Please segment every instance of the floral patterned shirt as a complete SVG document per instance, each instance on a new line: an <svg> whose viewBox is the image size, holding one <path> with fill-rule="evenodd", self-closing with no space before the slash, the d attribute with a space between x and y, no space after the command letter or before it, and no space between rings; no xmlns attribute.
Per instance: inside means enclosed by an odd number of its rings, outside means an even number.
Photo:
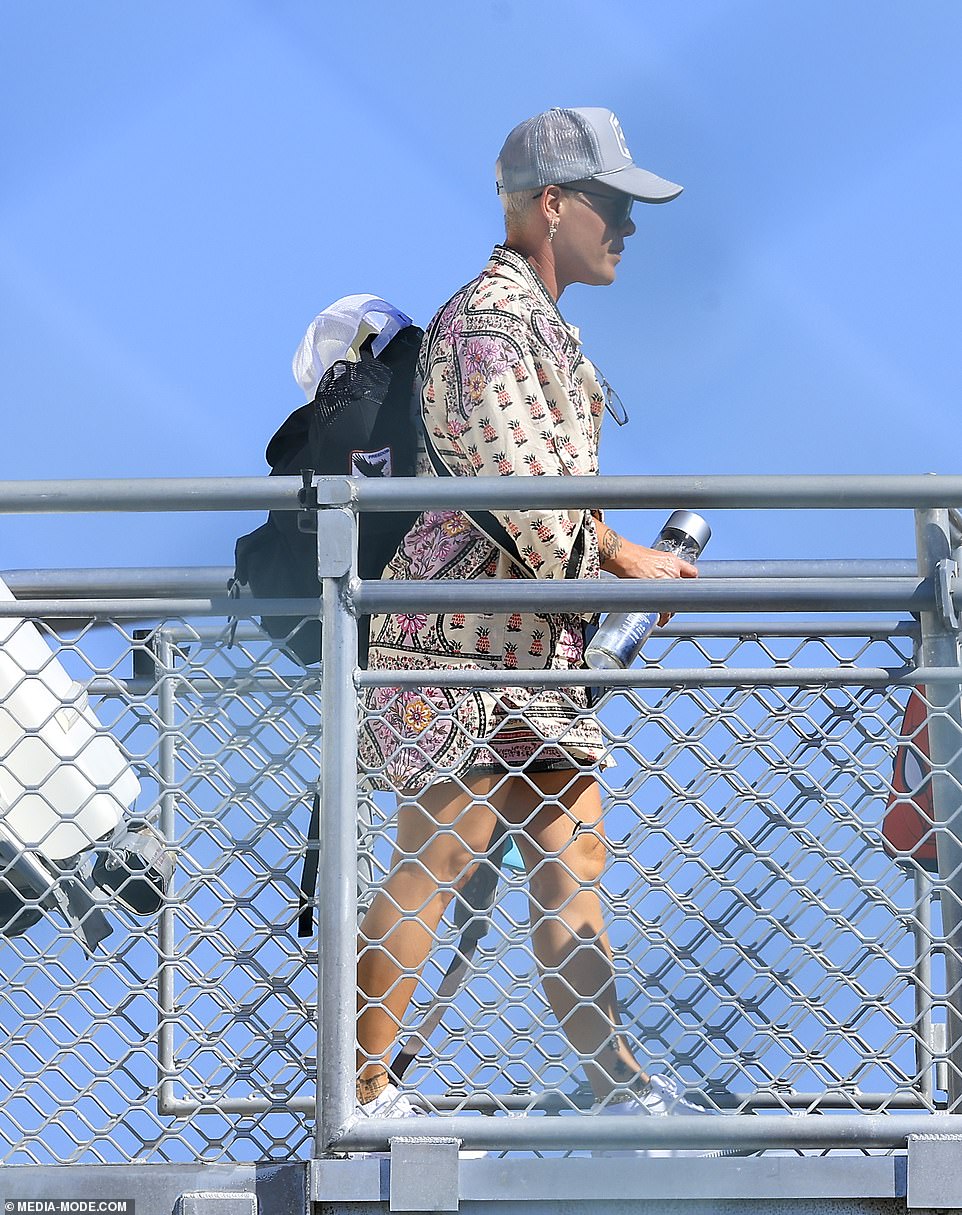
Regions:
<svg viewBox="0 0 962 1215"><path fill-rule="evenodd" d="M523 256L499 245L482 272L442 307L426 331L418 366L423 424L437 455L453 476L582 475L598 473L598 441L605 400L594 368L582 353L577 331L563 320L545 285ZM432 579L596 578L600 575L597 539L590 511L574 509L493 511L486 519L454 510L426 511L418 518L384 572L385 578ZM512 612L434 614L415 612L372 617L369 667L382 670L446 668L571 669L583 666L585 618L575 613L527 614ZM565 692L476 693L489 710L508 699L514 706L535 698L542 712L538 728L540 736L564 737L570 754L592 759L597 722L586 710L585 689L573 688ZM413 728L425 729L423 697L416 712L413 702L400 716ZM481 712L473 727L483 731L494 720L490 711ZM434 475L434 469L422 451L418 475ZM550 705L557 720L548 721Z"/></svg>

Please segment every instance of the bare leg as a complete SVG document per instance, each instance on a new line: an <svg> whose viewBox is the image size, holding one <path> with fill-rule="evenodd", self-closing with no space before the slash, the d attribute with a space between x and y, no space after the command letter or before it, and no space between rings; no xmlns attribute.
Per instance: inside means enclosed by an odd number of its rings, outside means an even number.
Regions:
<svg viewBox="0 0 962 1215"><path fill-rule="evenodd" d="M395 851L390 874L375 897L361 925L358 970L358 1055L359 1079L367 1079L382 1075L423 967L431 951L440 921L456 888L468 880L490 840L495 820L494 810L483 800L495 777L476 779L471 793L453 782L443 782L424 791L419 805L405 804L399 808Z"/></svg>
<svg viewBox="0 0 962 1215"><path fill-rule="evenodd" d="M597 781L568 771L497 780L494 776L474 781L471 793L448 781L424 792L418 806L406 805L399 810L397 845L391 872L362 923L359 962L358 1068L361 1080L383 1075L387 1061L445 909L456 888L468 879L490 838L497 812L519 828L518 840L529 875L532 936L546 997L572 1045L586 1061L586 1073L599 1099L643 1072L620 1035L611 956L598 889L606 854Z"/></svg>
<svg viewBox="0 0 962 1215"><path fill-rule="evenodd" d="M514 783L528 787L514 791L508 821L524 822L524 831L515 835L529 875L529 900L532 937L546 998L572 1046L584 1058L586 1074L598 1099L636 1078L648 1078L621 1036L611 953L598 886L605 866L607 847L602 826L600 790L594 778L564 771L533 774Z"/></svg>

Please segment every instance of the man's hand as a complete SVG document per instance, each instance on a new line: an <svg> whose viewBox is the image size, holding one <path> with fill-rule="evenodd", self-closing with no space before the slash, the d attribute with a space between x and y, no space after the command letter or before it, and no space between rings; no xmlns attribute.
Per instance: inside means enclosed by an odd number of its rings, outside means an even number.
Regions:
<svg viewBox="0 0 962 1215"><path fill-rule="evenodd" d="M697 567L677 556L658 550L635 544L621 536L603 522L596 520L595 524L598 537L600 563L604 570L624 578L698 578ZM662 613L659 619L659 626L666 624L671 617L671 613Z"/></svg>

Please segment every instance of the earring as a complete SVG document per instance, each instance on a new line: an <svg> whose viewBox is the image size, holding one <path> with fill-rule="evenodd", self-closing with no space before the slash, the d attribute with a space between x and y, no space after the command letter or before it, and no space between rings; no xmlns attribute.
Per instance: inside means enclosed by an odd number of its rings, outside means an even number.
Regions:
<svg viewBox="0 0 962 1215"><path fill-rule="evenodd" d="M559 221L556 219L551 219L549 222L548 239L549 243L553 241L554 237L559 226Z"/></svg>

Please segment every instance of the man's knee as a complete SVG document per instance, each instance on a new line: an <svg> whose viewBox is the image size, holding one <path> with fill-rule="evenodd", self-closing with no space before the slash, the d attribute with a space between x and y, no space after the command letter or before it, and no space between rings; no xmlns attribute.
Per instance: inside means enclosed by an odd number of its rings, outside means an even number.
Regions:
<svg viewBox="0 0 962 1215"><path fill-rule="evenodd" d="M595 886L600 880L607 864L607 846L604 837L595 831L582 829L565 849L561 856L537 867L531 875L531 892L546 905L551 905L556 898L564 899L570 896L570 885L572 881L582 886Z"/></svg>
<svg viewBox="0 0 962 1215"><path fill-rule="evenodd" d="M443 887L460 890L468 883L478 867L479 858L455 835L445 833L436 837L417 855L399 857L396 870L417 880L424 877Z"/></svg>
<svg viewBox="0 0 962 1215"><path fill-rule="evenodd" d="M600 832L587 828L580 828L576 834L564 855L565 862L576 878L584 884L595 884L600 880L607 863L607 842Z"/></svg>

